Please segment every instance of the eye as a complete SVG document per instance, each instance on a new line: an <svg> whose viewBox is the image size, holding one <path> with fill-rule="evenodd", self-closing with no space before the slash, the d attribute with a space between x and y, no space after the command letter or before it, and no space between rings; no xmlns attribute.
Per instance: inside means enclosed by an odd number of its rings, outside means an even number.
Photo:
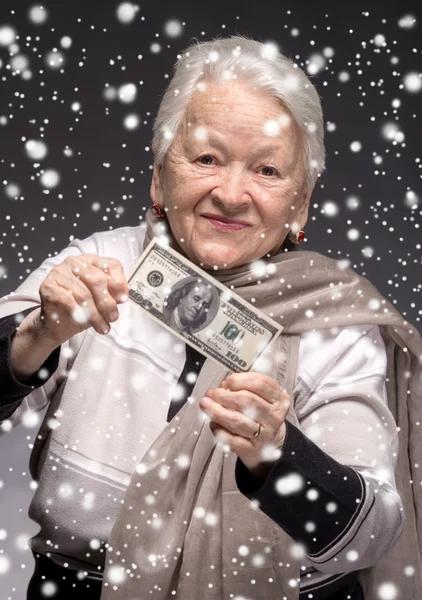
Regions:
<svg viewBox="0 0 422 600"><path fill-rule="evenodd" d="M204 155L200 157L198 159L200 163L205 165L209 165L213 164L214 159L215 158L210 155Z"/></svg>
<svg viewBox="0 0 422 600"><path fill-rule="evenodd" d="M278 174L278 171L273 167L269 166L265 166L261 168L261 172L267 177L270 177Z"/></svg>

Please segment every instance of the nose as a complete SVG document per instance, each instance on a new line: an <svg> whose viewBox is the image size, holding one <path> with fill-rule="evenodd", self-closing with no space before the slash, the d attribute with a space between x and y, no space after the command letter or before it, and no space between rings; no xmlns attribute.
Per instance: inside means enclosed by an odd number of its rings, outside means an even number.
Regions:
<svg viewBox="0 0 422 600"><path fill-rule="evenodd" d="M218 178L217 184L211 192L211 196L215 202L228 212L237 212L247 207L251 201L251 197L248 190L248 178L242 167L232 167L228 166L221 169Z"/></svg>

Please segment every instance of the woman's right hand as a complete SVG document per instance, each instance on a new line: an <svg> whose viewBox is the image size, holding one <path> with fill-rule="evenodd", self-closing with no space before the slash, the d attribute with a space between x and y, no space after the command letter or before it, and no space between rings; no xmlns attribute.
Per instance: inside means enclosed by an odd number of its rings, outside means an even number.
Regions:
<svg viewBox="0 0 422 600"><path fill-rule="evenodd" d="M117 259L101 257L94 254L84 254L77 256L70 256L50 271L40 286L41 308L35 312L33 325L38 334L54 346L59 346L76 334L92 326L99 333L104 334L109 332L111 323L116 321L119 315L117 305L127 301L129 288L121 263Z"/></svg>

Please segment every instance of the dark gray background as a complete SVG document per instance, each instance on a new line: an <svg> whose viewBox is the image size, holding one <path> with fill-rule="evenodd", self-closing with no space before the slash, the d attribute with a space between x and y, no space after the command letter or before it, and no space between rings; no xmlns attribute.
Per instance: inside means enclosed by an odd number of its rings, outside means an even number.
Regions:
<svg viewBox="0 0 422 600"><path fill-rule="evenodd" d="M148 204L152 159L150 147L152 122L178 53L195 37L199 40L239 33L274 42L304 68L311 55L331 48L335 53L313 80L322 98L325 120L336 125L335 131L326 131L327 169L314 192L305 248L348 260L359 273L366 276L421 331L421 205L422 148L421 93L412 93L401 86L407 72L421 72L422 9L419 2L306 2L200 2L132 2L141 7L132 23L123 25L114 14L119 1L43 1L50 17L38 26L27 17L33 2L1 0L0 25L11 24L19 35L17 52L29 58L30 80L7 66L10 60L8 48L0 47L0 297L10 292L50 254L61 250L74 237L83 238L96 231L139 223ZM0 599L23 599L33 563L24 540L37 529L25 514L32 494L27 466L31 442L37 429L21 426L1 438L0 499ZM137 97L133 103L104 99L105 84L116 88L128 82L137 84ZM49 154L37 163L26 155L25 140L44 140ZM60 174L60 184L48 190L39 183L41 173L52 168ZM64 54L63 69L51 69L45 62L45 55L55 47ZM164 25L172 18L184 23L180 37L168 37ZM381 130L388 123L398 125L399 140L386 139ZM138 114L140 127L128 131L122 124L127 114ZM410 29L399 27L398 20L409 12L416 17L416 25ZM339 212L331 217L324 210L326 201L334 202ZM73 42L69 49L61 48L61 37L69 35ZM11 182L21 189L14 199L7 194ZM405 200L407 192L416 194L412 209ZM358 153L349 149L354 140L363 145ZM359 198L359 208L350 208L350 196ZM348 239L350 228L360 232L357 240ZM344 70L351 76L346 83L338 78ZM160 43L160 53L151 52L151 44ZM11 567L4 572L5 556ZM400 107L392 105L394 99L400 100Z"/></svg>

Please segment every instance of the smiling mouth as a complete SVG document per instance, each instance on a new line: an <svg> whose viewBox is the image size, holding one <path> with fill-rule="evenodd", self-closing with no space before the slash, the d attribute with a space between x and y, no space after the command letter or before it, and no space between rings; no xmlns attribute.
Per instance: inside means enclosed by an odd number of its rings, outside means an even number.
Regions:
<svg viewBox="0 0 422 600"><path fill-rule="evenodd" d="M204 214L202 215L214 228L225 231L235 231L249 227L249 223L245 222L246 221L232 219L218 215L210 214Z"/></svg>

